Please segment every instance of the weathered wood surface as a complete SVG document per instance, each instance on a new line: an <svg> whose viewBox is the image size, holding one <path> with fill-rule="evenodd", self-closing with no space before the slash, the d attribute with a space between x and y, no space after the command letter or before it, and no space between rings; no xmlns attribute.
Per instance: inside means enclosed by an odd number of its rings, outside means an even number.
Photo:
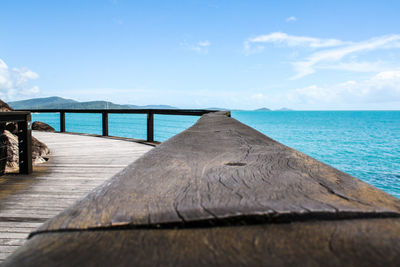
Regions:
<svg viewBox="0 0 400 267"><path fill-rule="evenodd" d="M275 224L275 223L256 225L182 229L132 229L126 230L59 232L36 235L14 254L4 266L94 266L257 266L397 266L400 261L400 219L357 219L355 220L311 221Z"/></svg>
<svg viewBox="0 0 400 267"><path fill-rule="evenodd" d="M0 177L0 262L14 250L23 244L29 233L38 227L44 222L69 206L106 180L111 177L146 152L150 150L150 146L124 141L76 135L34 132L34 136L43 141L48 145L52 152L48 162L35 166L34 172L30 175L9 175Z"/></svg>
<svg viewBox="0 0 400 267"><path fill-rule="evenodd" d="M146 154L72 206L47 222L31 235L31 240L8 259L5 266L63 266L194 265L217 265L310 266L315 265L338 266L357 266L376 265L395 266L400 263L400 200L389 195L359 180L274 141L253 129L219 113L204 115L194 126L157 147Z"/></svg>

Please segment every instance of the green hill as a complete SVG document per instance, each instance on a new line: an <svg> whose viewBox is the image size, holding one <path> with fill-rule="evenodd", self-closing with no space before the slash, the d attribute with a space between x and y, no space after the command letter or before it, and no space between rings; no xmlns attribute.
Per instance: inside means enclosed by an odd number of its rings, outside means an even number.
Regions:
<svg viewBox="0 0 400 267"><path fill-rule="evenodd" d="M9 105L14 109L20 110L27 109L177 109L176 107L165 105L149 105L145 106L129 105L121 105L106 101L97 101L79 102L75 100L67 99L59 97L49 97L47 98L38 98L19 101L9 102Z"/></svg>
<svg viewBox="0 0 400 267"><path fill-rule="evenodd" d="M38 98L19 101L9 102L9 104L12 108L17 109L38 109L47 108L47 106L51 106L51 108L61 105L78 103L80 102L71 99L67 99L59 97L49 97L45 98Z"/></svg>
<svg viewBox="0 0 400 267"><path fill-rule="evenodd" d="M90 101L88 102L68 103L61 104L57 105L46 105L41 108L54 109L130 109L130 105L121 105L106 101Z"/></svg>

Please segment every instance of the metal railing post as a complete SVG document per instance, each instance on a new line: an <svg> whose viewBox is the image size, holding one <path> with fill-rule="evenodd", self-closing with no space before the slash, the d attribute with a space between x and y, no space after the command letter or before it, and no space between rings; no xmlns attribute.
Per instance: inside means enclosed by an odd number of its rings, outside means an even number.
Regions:
<svg viewBox="0 0 400 267"><path fill-rule="evenodd" d="M104 136L108 136L108 112L104 111L106 112L102 112L102 135Z"/></svg>
<svg viewBox="0 0 400 267"><path fill-rule="evenodd" d="M28 174L32 173L32 145L31 122L31 115L27 114L25 118L25 121L22 121L18 122L18 137L19 147L18 145L19 151L19 172L22 174Z"/></svg>
<svg viewBox="0 0 400 267"><path fill-rule="evenodd" d="M65 112L60 112L60 132L65 132Z"/></svg>
<svg viewBox="0 0 400 267"><path fill-rule="evenodd" d="M147 116L147 141L149 142L153 142L154 140L154 115L153 111L148 111Z"/></svg>

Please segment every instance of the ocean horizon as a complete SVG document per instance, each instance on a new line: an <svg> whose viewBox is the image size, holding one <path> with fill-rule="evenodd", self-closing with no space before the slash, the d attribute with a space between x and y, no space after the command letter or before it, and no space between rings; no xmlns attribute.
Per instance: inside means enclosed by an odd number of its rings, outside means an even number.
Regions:
<svg viewBox="0 0 400 267"><path fill-rule="evenodd" d="M272 111L254 111L232 110L232 117L281 143L304 153L366 182L400 199L400 111ZM109 114L109 135L142 139L146 139L146 114ZM188 128L196 122L199 117L193 116L155 115L154 120L155 140L162 142ZM66 131L96 134L102 134L102 121L101 114L66 113ZM58 113L32 113L32 121L42 121L53 126L56 130L60 129L59 117Z"/></svg>

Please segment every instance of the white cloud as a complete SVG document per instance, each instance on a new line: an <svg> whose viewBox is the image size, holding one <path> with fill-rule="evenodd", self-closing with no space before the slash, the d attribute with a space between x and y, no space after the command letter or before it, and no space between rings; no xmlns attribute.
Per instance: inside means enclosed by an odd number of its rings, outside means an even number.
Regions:
<svg viewBox="0 0 400 267"><path fill-rule="evenodd" d="M334 39L324 39L305 36L299 36L291 35L281 32L275 32L265 35L261 35L247 39L244 43L244 47L246 54L262 52L266 48L268 44L272 44L294 48L298 48L297 52L309 54L301 59L291 63L296 73L291 79L297 79L316 72L317 69L332 69L359 72L380 72L388 69L387 63L382 61L372 62L359 62L354 59L361 54L377 50L388 49L400 49L400 34L394 34L376 37L364 41L356 42L351 42ZM299 50L299 48L308 48L313 50Z"/></svg>
<svg viewBox="0 0 400 267"><path fill-rule="evenodd" d="M39 86L30 86L30 81L39 78L38 74L26 68L9 68L5 62L0 58L0 97L6 100L16 98L38 94L39 92Z"/></svg>
<svg viewBox="0 0 400 267"><path fill-rule="evenodd" d="M207 39L206 41L202 41L198 42L197 46L198 45L200 47L207 47L211 45L211 44Z"/></svg>
<svg viewBox="0 0 400 267"><path fill-rule="evenodd" d="M293 65L297 73L293 78L294 79L300 78L307 75L314 73L321 63L330 64L339 62L346 57L352 54L369 51L381 49L393 48L397 46L400 39L400 35L394 34L385 36L373 38L368 40L356 43L351 43L339 48L325 50L314 53L303 61L294 62ZM352 65L346 64L342 65L344 70L351 70L356 71L360 68L354 68L356 66L353 61ZM339 65L334 65L338 69ZM349 68L349 66L353 68Z"/></svg>
<svg viewBox="0 0 400 267"><path fill-rule="evenodd" d="M287 99L293 103L300 103L313 105L318 104L328 104L343 103L347 104L362 103L379 103L400 101L400 70L393 70L381 72L367 79L360 81L354 81L352 80L329 86L323 86L313 85L306 87L293 90L286 95Z"/></svg>
<svg viewBox="0 0 400 267"><path fill-rule="evenodd" d="M345 44L345 42L335 39L326 39L316 38L304 36L299 36L289 35L285 33L281 32L275 32L270 34L264 35L260 35L253 38L248 39L245 43L245 49L250 49L252 44L272 43L280 45L286 45L292 47L301 46L315 48L330 47L339 46Z"/></svg>
<svg viewBox="0 0 400 267"><path fill-rule="evenodd" d="M372 79L375 80L400 80L400 71L387 71L379 73Z"/></svg>
<svg viewBox="0 0 400 267"><path fill-rule="evenodd" d="M388 67L386 63L386 62L381 61L373 62L356 62L352 61L350 62L340 62L336 64L328 64L324 65L322 64L317 68L322 69L330 69L341 70L357 72L379 72L384 71L390 69L389 65Z"/></svg>
<svg viewBox="0 0 400 267"><path fill-rule="evenodd" d="M200 41L195 44L190 44L185 41L180 44L183 47L188 50L194 51L199 53L206 54L208 53L208 49L211 45L211 42L207 40L203 40L205 41Z"/></svg>
<svg viewBox="0 0 400 267"><path fill-rule="evenodd" d="M291 17L286 18L286 22L293 22L297 20L298 19L294 16L289 16Z"/></svg>

